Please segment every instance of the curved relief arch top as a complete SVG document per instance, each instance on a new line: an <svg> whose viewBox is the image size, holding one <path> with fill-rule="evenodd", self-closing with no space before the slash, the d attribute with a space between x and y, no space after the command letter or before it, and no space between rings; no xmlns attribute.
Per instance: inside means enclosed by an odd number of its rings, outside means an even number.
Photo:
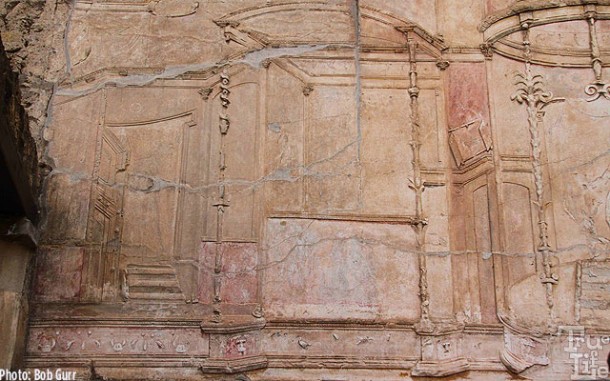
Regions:
<svg viewBox="0 0 610 381"><path fill-rule="evenodd" d="M603 66L608 66L610 62L610 49L608 49L610 38L610 2L604 0L583 2L579 0L563 1L560 5L553 2L537 1L518 1L511 7L488 16L480 26L485 42L485 46L502 55L521 61L526 61L526 56L522 41L521 32L526 27L530 32L531 62L542 65L566 67L591 67L591 61L596 58L600 60ZM595 25L595 29L588 27L593 20Z"/></svg>
<svg viewBox="0 0 610 381"><path fill-rule="evenodd" d="M409 31L423 42L419 48L431 59L438 59L447 48L443 41L430 33L417 24L362 5L357 11L346 5L337 5L319 1L305 3L285 3L245 9L230 13L216 20L216 24L223 28L226 41L236 43L251 49L266 47L305 45L312 45L337 49L350 48L355 44L365 51L393 51L406 48L405 32Z"/></svg>

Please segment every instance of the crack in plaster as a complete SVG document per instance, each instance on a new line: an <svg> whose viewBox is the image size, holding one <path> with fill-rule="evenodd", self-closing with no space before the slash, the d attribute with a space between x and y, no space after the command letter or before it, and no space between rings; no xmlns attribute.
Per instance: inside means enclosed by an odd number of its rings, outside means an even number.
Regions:
<svg viewBox="0 0 610 381"><path fill-rule="evenodd" d="M387 247L404 254L417 254L414 252L396 248L395 246L382 241L371 239L365 239L356 235L352 235L347 237L334 237L322 238L315 241L307 242L298 242L290 248L290 250L280 259L268 262L268 263L257 268L261 270L270 268L285 262L289 259L296 250L303 248L313 248L328 242L333 243L333 246L331 252L335 252L336 243L355 242L359 243L363 249L369 250L373 250L375 246Z"/></svg>
<svg viewBox="0 0 610 381"><path fill-rule="evenodd" d="M360 5L359 0L353 0L352 13L354 19L355 35L354 57L355 65L355 77L356 82L355 89L356 122L357 134L357 162L359 170L359 189L358 204L361 209L363 206L363 201L361 196L363 193L363 181L361 161L362 132L361 123L362 114L361 105L362 90L361 75L361 42Z"/></svg>
<svg viewBox="0 0 610 381"><path fill-rule="evenodd" d="M246 192L254 189L258 189L268 181L284 181L295 182L307 178L311 178L322 179L347 175L341 171L351 166L358 161L351 160L338 167L335 167L333 172L317 172L311 168L330 162L335 159L357 143L355 140L340 148L329 156L312 162L307 165L303 165L283 167L275 169L269 174L254 180L233 179L225 180L223 184L227 185L244 186ZM168 188L175 188L186 189L193 192L214 190L218 185L216 182L196 187L162 178L145 174L137 173L129 173L129 176L134 178L149 179L154 184L144 189L140 189L131 185L129 181L125 183L117 183L113 187L121 187L127 185L130 190L139 191L153 192ZM70 169L55 165L50 175L64 174L70 176L74 181L81 180L91 181L94 180L90 175L84 173L71 171ZM293 176L289 174L291 172L298 172L299 176Z"/></svg>
<svg viewBox="0 0 610 381"><path fill-rule="evenodd" d="M400 254L410 254L414 255L421 254L430 257L440 257L470 255L474 254L483 256L489 259L493 256L498 256L508 258L525 258L534 259L537 253L499 252L484 252L467 250L463 251L418 252L417 250L410 250L398 245L385 241L369 238L360 237L356 235L352 235L345 237L328 237L310 241L308 242L304 236L315 221L311 221L304 230L296 234L287 237L281 241L268 246L263 250L267 251L279 247L292 239L299 241L292 245L288 251L282 250L287 253L280 259L268 262L267 264L257 267L257 270L264 270L275 266L285 262L300 248L311 248L327 242L333 242L356 241L368 250L372 250L376 247L383 247L391 249ZM554 254L560 254L580 248L587 248L586 244L577 244L569 247L554 251ZM561 263L563 264L572 263L572 262Z"/></svg>
<svg viewBox="0 0 610 381"><path fill-rule="evenodd" d="M69 41L68 37L70 32L74 10L76 6L76 0L72 0L66 23L66 28L64 32L64 54L66 62L66 73L71 79L72 75L72 68L70 51L69 46Z"/></svg>
<svg viewBox="0 0 610 381"><path fill-rule="evenodd" d="M216 62L207 62L184 65L167 66L161 73L155 74L132 74L118 78L108 79L102 81L90 87L78 90L66 88L61 88L56 91L58 95L74 97L90 94L103 88L109 85L113 85L121 87L132 86L145 86L159 79L173 79L181 75L192 72L199 72L211 69L218 69L230 65L245 64L254 68L260 68L263 61L270 59L291 56L297 56L308 53L312 53L327 48L328 45L299 45L292 47L267 47L245 53L242 58L234 60L230 62L223 60Z"/></svg>

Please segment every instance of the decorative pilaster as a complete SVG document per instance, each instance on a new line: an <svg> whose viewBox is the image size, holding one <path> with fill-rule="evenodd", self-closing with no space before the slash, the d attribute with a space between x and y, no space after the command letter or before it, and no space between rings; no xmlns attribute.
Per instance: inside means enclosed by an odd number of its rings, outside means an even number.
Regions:
<svg viewBox="0 0 610 381"><path fill-rule="evenodd" d="M219 130L220 134L219 155L218 195L218 200L214 205L217 209L217 220L215 246L214 275L214 303L221 303L220 291L221 293L222 259L223 223L225 210L229 205L225 184L226 161L225 158L225 139L230 127L230 120L227 113L230 102L229 98L230 92L229 88L230 80L229 75L225 68L220 75L221 80L220 85L221 91L219 97L221 104L221 109L219 115Z"/></svg>
<svg viewBox="0 0 610 381"><path fill-rule="evenodd" d="M594 10L587 11L587 18L589 26L591 55L591 64L595 77L595 81L585 87L585 93L591 97L586 100L589 102L595 101L602 96L610 101L610 83L604 82L603 79L603 63L601 59L601 54L597 35L596 22L596 14Z"/></svg>
<svg viewBox="0 0 610 381"><path fill-rule="evenodd" d="M420 274L419 289L421 312L421 319L418 326L424 331L432 331L432 324L430 321L429 306L430 302L429 298L427 274L427 263L424 251L425 245L425 229L427 222L424 216L423 207L423 201L424 183L421 173L421 129L419 115L419 88L417 82L417 68L416 57L417 43L412 39L408 37L409 69L409 84L408 92L410 99L410 124L412 137L410 143L412 151L412 160L413 178L410 182L409 186L415 193L415 220L414 227L416 231L417 239L417 248L419 260L419 270Z"/></svg>
<svg viewBox="0 0 610 381"><path fill-rule="evenodd" d="M565 100L561 98L555 98L551 92L546 89L543 76L533 74L531 66L531 51L529 37L529 23L523 23L523 44L525 51L525 72L516 75L516 81L517 91L511 96L511 100L525 105L527 109L532 161L532 168L536 193L537 221L539 228L539 242L537 250L542 257L543 271L542 282L545 286L546 300L552 322L553 316L553 285L557 283L558 279L557 275L552 273L551 264L551 249L549 241L548 225L546 214L547 201L544 191L544 184L542 168L542 140L540 134L541 125L543 121L544 113L543 109L550 104Z"/></svg>

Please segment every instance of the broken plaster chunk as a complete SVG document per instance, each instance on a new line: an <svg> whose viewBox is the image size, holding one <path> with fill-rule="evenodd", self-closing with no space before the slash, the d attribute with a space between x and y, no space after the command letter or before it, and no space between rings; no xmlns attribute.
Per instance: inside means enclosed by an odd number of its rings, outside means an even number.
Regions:
<svg viewBox="0 0 610 381"><path fill-rule="evenodd" d="M199 2L195 1L191 2L183 0L158 0L151 4L151 13L157 16L174 17L182 17L194 14L196 13L199 6Z"/></svg>
<svg viewBox="0 0 610 381"><path fill-rule="evenodd" d="M2 42L4 46L5 51L10 53L20 51L25 45L25 40L22 34L15 31L9 31L4 31L2 37Z"/></svg>
<svg viewBox="0 0 610 381"><path fill-rule="evenodd" d="M268 127L269 130L275 133L277 133L281 132L281 125L278 123L269 123L267 127Z"/></svg>
<svg viewBox="0 0 610 381"><path fill-rule="evenodd" d="M48 142L52 140L53 140L54 135L54 131L50 128L45 128L43 131L43 139Z"/></svg>
<svg viewBox="0 0 610 381"><path fill-rule="evenodd" d="M134 175L129 177L129 187L135 190L140 191L148 191L152 189L154 185L154 181L150 177L138 175Z"/></svg>

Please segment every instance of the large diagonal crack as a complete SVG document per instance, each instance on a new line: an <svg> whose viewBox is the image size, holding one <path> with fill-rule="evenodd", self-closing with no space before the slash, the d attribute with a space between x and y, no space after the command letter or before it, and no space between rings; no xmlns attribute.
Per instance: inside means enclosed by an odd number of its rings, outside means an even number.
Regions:
<svg viewBox="0 0 610 381"><path fill-rule="evenodd" d="M122 87L127 86L145 86L162 79L173 79L188 73L207 71L213 69L219 69L228 65L245 64L255 68L259 68L263 62L269 59L301 55L318 51L327 48L328 45L300 45L292 47L282 47L278 48L270 47L266 47L245 53L242 58L236 59L229 62L222 60L211 62L203 62L194 64L169 66L163 69L160 73L148 74L130 74L122 77L105 79L91 86L80 89L72 89L68 87L60 88L56 91L57 95L66 96L77 97L93 93L109 85Z"/></svg>

